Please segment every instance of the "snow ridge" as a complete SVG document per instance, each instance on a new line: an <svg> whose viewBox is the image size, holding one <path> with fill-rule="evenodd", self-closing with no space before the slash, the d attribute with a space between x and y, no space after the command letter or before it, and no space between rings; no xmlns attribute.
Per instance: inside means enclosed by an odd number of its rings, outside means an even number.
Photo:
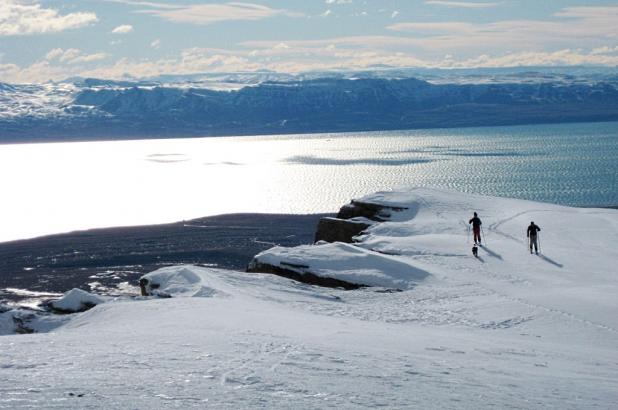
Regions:
<svg viewBox="0 0 618 410"><path fill-rule="evenodd" d="M373 194L358 200L378 205L395 204L407 208L366 229L353 245L337 243L274 249L262 257L291 263L327 275L345 275L376 280L375 286L350 291L312 286L273 275L229 271L193 266L166 267L144 276L162 296L110 301L75 315L51 333L0 337L0 408L131 408L137 405L150 408L377 408L479 409L506 408L613 409L618 402L618 336L616 264L618 257L618 211L607 209L580 209L533 202L418 188ZM477 259L470 255L467 222L475 210L483 221L484 244ZM525 239L525 228L532 219L541 227L542 254L530 255ZM402 292L386 293L379 285L396 285Z"/></svg>

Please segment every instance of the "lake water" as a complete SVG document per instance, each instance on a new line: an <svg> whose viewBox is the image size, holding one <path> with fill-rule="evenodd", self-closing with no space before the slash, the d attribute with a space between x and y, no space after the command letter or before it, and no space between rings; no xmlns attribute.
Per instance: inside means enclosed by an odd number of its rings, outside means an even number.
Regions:
<svg viewBox="0 0 618 410"><path fill-rule="evenodd" d="M520 198L579 206L618 206L618 122L549 125L275 136L206 138L104 142L0 145L0 189L2 193L0 208L0 241L96 227L160 223L211 215L241 212L279 213L308 213L333 212L351 199L371 192L409 185L446 188L460 191Z"/></svg>

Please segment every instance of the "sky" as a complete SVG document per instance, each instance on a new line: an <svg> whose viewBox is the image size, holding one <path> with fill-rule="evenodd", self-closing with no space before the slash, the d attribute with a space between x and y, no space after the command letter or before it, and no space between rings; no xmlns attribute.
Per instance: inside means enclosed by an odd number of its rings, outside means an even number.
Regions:
<svg viewBox="0 0 618 410"><path fill-rule="evenodd" d="M31 83L60 80L75 76L117 79L143 79L165 74L260 71L265 70L288 73L331 70L356 70L386 67L436 67L440 68L590 65L618 66L618 1L544 0L259 0L253 2L228 2L197 0L76 0L0 0L0 82Z"/></svg>

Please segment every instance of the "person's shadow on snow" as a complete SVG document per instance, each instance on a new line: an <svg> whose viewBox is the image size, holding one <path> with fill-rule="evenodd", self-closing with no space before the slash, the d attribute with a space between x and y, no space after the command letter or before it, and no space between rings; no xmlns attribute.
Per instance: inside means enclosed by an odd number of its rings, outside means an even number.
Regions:
<svg viewBox="0 0 618 410"><path fill-rule="evenodd" d="M563 265L542 254L538 254L538 256L542 259L555 266L561 268L563 268Z"/></svg>
<svg viewBox="0 0 618 410"><path fill-rule="evenodd" d="M500 255L494 252L485 245L479 248L482 249L488 254L491 256L501 260L503 259Z"/></svg>

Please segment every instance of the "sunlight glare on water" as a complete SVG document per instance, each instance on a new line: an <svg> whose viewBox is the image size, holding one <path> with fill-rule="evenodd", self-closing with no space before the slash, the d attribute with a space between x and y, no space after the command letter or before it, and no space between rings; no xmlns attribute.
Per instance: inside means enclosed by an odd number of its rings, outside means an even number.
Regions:
<svg viewBox="0 0 618 410"><path fill-rule="evenodd" d="M9 145L0 145L1 188L3 195L0 217L0 241L96 227L161 223L212 215L241 212L276 213L306 213L335 212L351 199L368 193L404 186L428 186L478 193L584 206L618 206L618 123L598 123L455 129L276 136L206 138L128 141Z"/></svg>

